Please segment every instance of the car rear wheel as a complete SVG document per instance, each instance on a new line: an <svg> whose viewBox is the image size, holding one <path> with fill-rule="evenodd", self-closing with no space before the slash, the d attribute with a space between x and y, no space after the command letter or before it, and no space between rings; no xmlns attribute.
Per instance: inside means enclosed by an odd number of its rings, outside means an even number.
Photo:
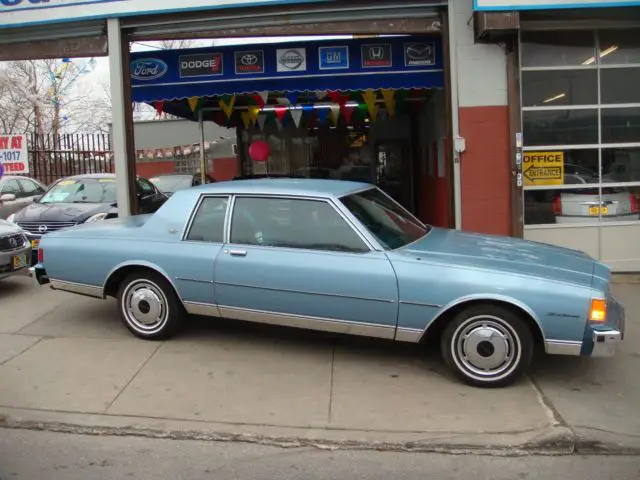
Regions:
<svg viewBox="0 0 640 480"><path fill-rule="evenodd" d="M167 280L159 274L143 271L128 275L121 284L118 293L118 301L121 318L128 329L137 337L149 340L159 340L168 338L177 332L183 323L184 311L176 294Z"/></svg>
<svg viewBox="0 0 640 480"><path fill-rule="evenodd" d="M473 306L461 311L445 329L441 338L441 352L446 363L462 380L471 385L481 387L501 387L509 385L516 381L530 365L533 353L533 339L530 329L523 319L510 310L497 306Z"/></svg>

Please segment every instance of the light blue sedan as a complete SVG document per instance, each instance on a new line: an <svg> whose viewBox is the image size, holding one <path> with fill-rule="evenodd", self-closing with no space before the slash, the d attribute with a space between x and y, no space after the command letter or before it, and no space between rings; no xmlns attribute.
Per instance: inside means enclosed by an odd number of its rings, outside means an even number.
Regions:
<svg viewBox="0 0 640 480"><path fill-rule="evenodd" d="M484 387L504 386L516 380L529 366L536 344L550 354L596 356L612 356L624 335L624 308L610 296L610 269L581 252L505 237L481 235L426 226L374 185L334 180L266 179L215 183L177 192L154 214L98 222L50 233L41 240L39 264L31 270L40 285L47 283L54 289L101 298L116 297L123 322L134 335L147 340L166 339L183 326L185 313L418 343L429 338L439 340L445 363L467 383Z"/></svg>

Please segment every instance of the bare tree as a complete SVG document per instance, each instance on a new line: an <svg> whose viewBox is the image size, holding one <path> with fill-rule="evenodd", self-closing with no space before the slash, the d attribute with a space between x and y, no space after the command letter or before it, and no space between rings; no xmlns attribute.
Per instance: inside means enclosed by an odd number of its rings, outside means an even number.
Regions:
<svg viewBox="0 0 640 480"><path fill-rule="evenodd" d="M62 62L58 60L32 60L28 61L8 62L0 67L0 128L7 133L25 133L52 134L99 131L109 113L109 103L102 97L97 97L90 87L79 81L83 74L90 70L85 63L81 63L77 66L71 62Z"/></svg>

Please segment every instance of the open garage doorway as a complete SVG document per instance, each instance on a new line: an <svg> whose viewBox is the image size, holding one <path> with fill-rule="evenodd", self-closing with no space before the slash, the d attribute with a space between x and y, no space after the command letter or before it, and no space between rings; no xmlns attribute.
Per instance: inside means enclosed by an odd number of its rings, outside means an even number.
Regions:
<svg viewBox="0 0 640 480"><path fill-rule="evenodd" d="M353 37L329 40L323 38L298 40L284 36L274 44L246 43L235 45L228 39L230 46L132 53L131 69L133 100L150 105L159 112L236 131L236 178L269 177L297 177L359 181L375 184L428 224L452 227L451 172L449 156L443 46L440 35L368 35L363 38ZM267 142L270 154L267 162L254 162L248 153L254 142ZM206 174L216 177L215 165L202 156Z"/></svg>

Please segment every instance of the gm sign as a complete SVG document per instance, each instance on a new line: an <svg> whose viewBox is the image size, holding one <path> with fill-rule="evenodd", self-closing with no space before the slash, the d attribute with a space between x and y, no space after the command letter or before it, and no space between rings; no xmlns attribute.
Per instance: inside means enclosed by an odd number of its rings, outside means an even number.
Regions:
<svg viewBox="0 0 640 480"><path fill-rule="evenodd" d="M478 11L523 10L533 10L572 8L609 7L640 6L640 0L474 0L474 10Z"/></svg>

